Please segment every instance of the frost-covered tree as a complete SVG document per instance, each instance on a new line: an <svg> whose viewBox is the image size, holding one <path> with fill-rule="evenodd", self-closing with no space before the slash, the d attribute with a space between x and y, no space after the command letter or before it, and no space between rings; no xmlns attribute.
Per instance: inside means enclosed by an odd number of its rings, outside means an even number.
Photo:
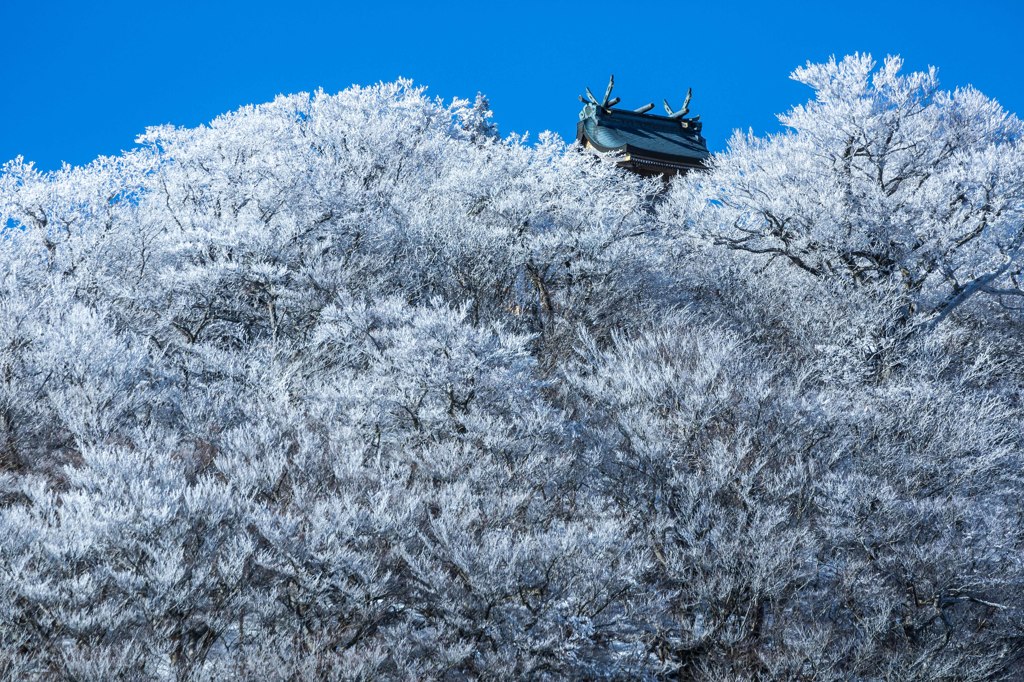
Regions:
<svg viewBox="0 0 1024 682"><path fill-rule="evenodd" d="M47 174L15 159L0 176L0 677L16 679L1014 679L1024 673L1021 444L1023 363L1016 290L1021 202L1020 123L973 90L941 94L932 73L903 76L892 59L873 76L870 59L857 57L796 71L819 95L784 118L793 131L765 140L738 137L706 173L663 183L635 177L548 134L535 142L498 136L485 99L440 103L407 82L289 96L220 117L206 127L149 129L132 152Z"/></svg>
<svg viewBox="0 0 1024 682"><path fill-rule="evenodd" d="M1020 298L1019 276L1024 263L1024 124L971 86L951 93L939 90L936 70L902 74L902 59L890 56L879 70L868 54L798 68L791 77L815 89L815 99L779 117L789 131L763 139L737 133L731 140L729 153L714 157L711 173L676 185L670 212L680 204L695 204L697 231L719 245L763 256L766 261L783 262L816 277L841 278L859 285L882 282L899 286L905 292L909 312L940 320L977 293Z"/></svg>

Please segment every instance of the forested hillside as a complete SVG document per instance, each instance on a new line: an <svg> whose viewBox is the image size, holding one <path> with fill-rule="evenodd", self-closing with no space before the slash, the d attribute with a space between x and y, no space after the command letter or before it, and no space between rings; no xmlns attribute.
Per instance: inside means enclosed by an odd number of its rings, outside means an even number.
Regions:
<svg viewBox="0 0 1024 682"><path fill-rule="evenodd" d="M900 61L855 56L794 71L813 98L782 116L787 131L767 138L740 135L702 172L664 182L640 178L548 134L537 141L498 136L485 100L441 103L407 82L289 96L227 114L200 128L152 127L131 152L47 174L17 159L0 173L0 673L3 679L613 679L986 680L1024 677L1024 482L1022 476L1024 357L1024 125L976 90L941 91L934 73L902 73Z"/></svg>

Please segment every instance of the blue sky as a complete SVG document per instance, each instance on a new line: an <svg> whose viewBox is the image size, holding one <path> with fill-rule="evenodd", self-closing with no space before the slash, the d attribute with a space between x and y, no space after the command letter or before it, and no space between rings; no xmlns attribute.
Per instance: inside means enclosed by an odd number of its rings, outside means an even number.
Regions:
<svg viewBox="0 0 1024 682"><path fill-rule="evenodd" d="M193 126L245 104L266 101L278 94L323 88L332 92L349 86L410 77L444 99L489 95L501 133L550 130L572 137L584 85L601 91L613 71L624 107L667 98L677 106L690 85L694 90L692 113L701 113L710 147L722 150L732 129L777 130L775 114L807 99L810 91L787 78L794 66L858 51L871 52L878 60L890 53L901 53L911 68L937 65L944 88L971 83L1018 115L1024 113L1024 3L997 0L988 2L846 2L826 3L621 0L617 2L420 3L220 2L135 2L71 3L19 0L0 0L0 20L8 54L0 73L0 162L20 154L47 170L64 161L77 164L130 147L146 126L164 123Z"/></svg>

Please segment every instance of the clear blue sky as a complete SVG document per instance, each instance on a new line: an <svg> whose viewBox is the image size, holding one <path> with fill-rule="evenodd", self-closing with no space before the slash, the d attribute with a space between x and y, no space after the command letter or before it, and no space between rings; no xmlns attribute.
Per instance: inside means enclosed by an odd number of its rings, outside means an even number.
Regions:
<svg viewBox="0 0 1024 682"><path fill-rule="evenodd" d="M1024 114L1024 3L1005 0L969 2L857 2L821 3L621 0L617 2L430 3L378 2L234 2L47 2L43 0L0 0L0 19L7 56L0 72L0 162L21 154L48 170L64 161L77 164L130 147L146 126L164 123L193 126L245 104L266 101L278 94L322 88L329 91L406 76L442 97L489 95L501 133L552 130L571 138L580 105L576 98L587 84L597 93L614 71L623 105L636 106L665 97L678 106L688 86L694 88L693 113L701 113L710 147L721 150L732 129L777 130L775 114L807 99L809 91L787 79L794 66L858 51L871 52L878 60L890 53L902 54L910 67L938 66L945 88L971 83L1018 114Z"/></svg>

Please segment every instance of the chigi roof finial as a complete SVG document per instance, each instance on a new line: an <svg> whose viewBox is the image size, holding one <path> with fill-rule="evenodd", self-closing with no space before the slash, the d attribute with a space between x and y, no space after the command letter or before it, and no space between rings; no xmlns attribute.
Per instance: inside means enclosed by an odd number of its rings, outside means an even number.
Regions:
<svg viewBox="0 0 1024 682"><path fill-rule="evenodd" d="M664 107L670 118L677 119L684 117L689 111L689 104L692 98L692 88L688 88L682 107L679 111L673 111L667 100L663 100Z"/></svg>
<svg viewBox="0 0 1024 682"><path fill-rule="evenodd" d="M618 97L610 99L614 86L614 76L613 73L610 77L604 96L600 102L588 87L584 87L587 97L579 96L580 101L586 104L589 102L599 107L607 112L613 107L621 101Z"/></svg>

